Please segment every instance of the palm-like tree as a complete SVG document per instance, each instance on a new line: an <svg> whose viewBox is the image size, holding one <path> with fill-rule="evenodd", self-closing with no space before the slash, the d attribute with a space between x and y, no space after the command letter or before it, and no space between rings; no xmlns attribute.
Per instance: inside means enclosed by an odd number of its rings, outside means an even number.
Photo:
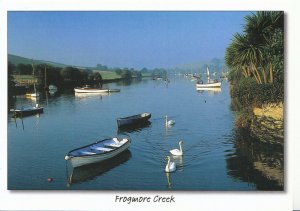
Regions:
<svg viewBox="0 0 300 211"><path fill-rule="evenodd" d="M263 58L263 46L259 45L255 45L249 37L249 36L242 34L236 33L238 34L235 34L232 42L230 46L228 47L225 59L229 67L230 67L236 70L239 69L243 72L244 77L255 77L256 81L260 84L262 83L261 75L259 72L257 63L258 64L259 64Z"/></svg>
<svg viewBox="0 0 300 211"><path fill-rule="evenodd" d="M267 83L273 83L273 73L274 65L272 61L272 48L274 44L274 36L275 32L278 28L283 30L283 12L257 12L257 13L245 17L246 23L244 27L244 34L240 34L238 33L234 35L232 42L226 51L225 60L228 66L237 74L239 69L244 77L255 77L258 84Z"/></svg>

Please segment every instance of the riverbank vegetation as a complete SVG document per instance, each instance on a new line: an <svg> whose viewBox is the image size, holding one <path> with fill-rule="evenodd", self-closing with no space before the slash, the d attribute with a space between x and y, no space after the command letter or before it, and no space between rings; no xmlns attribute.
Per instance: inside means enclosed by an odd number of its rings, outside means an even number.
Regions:
<svg viewBox="0 0 300 211"><path fill-rule="evenodd" d="M226 50L225 59L227 65L230 69L229 78L232 84L231 88L232 108L238 112L236 123L238 127L251 129L256 119L253 109L265 107L271 103L273 108L284 103L284 13L279 11L271 12L260 11L252 14L245 17L245 24L243 28L243 33L237 33L234 35L231 43ZM282 122L283 120L283 106L281 106L282 110Z"/></svg>
<svg viewBox="0 0 300 211"><path fill-rule="evenodd" d="M140 79L144 77L166 77L167 73L166 69L160 68L151 69L143 68L140 70L132 68L112 68L99 64L95 67L81 67L69 66L58 63L46 61L29 59L13 55L8 55L8 67L9 77L8 76L9 87L8 85L9 95L19 94L14 85L21 86L33 86L34 83L40 88L48 87L51 84L60 87L70 87L79 86L85 84L98 84L122 80Z"/></svg>

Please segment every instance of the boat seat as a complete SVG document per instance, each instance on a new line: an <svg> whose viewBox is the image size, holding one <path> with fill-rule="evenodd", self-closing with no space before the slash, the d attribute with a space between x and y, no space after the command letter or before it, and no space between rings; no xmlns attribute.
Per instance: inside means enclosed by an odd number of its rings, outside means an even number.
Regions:
<svg viewBox="0 0 300 211"><path fill-rule="evenodd" d="M78 154L83 155L92 155L97 154L95 152L85 151L82 151L78 152Z"/></svg>
<svg viewBox="0 0 300 211"><path fill-rule="evenodd" d="M112 150L113 149L107 148L106 148L99 146L91 146L90 149L94 150L103 151L107 152Z"/></svg>

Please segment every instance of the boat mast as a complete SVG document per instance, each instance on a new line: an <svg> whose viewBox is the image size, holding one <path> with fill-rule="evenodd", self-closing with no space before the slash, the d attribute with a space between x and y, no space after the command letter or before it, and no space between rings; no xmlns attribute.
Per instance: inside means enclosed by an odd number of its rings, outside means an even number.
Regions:
<svg viewBox="0 0 300 211"><path fill-rule="evenodd" d="M47 88L47 84L46 71L46 65L45 67L44 73L45 75L45 88Z"/></svg>
<svg viewBox="0 0 300 211"><path fill-rule="evenodd" d="M35 72L34 61L32 58L32 67L33 71L32 75L33 73L34 83L34 90L35 96L37 94L36 90L35 81Z"/></svg>
<svg viewBox="0 0 300 211"><path fill-rule="evenodd" d="M207 66L207 74L208 84L210 81L210 75L208 65Z"/></svg>
<svg viewBox="0 0 300 211"><path fill-rule="evenodd" d="M33 74L32 72L33 76L35 75L34 62L32 58L32 64Z"/></svg>

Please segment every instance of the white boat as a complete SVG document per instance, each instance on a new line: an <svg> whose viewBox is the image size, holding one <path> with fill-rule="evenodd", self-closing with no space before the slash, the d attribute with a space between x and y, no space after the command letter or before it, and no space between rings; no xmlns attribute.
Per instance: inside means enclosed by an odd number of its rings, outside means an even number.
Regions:
<svg viewBox="0 0 300 211"><path fill-rule="evenodd" d="M85 87L79 88L74 88L75 93L98 93L113 92L120 92L120 89L110 89L94 88L89 87L91 86L86 85Z"/></svg>
<svg viewBox="0 0 300 211"><path fill-rule="evenodd" d="M108 138L110 139L105 139L85 146L72 150L65 155L65 160L69 160L71 163L73 167L76 167L103 161L113 157L119 154L128 148L131 142L132 141L128 138Z"/></svg>
<svg viewBox="0 0 300 211"><path fill-rule="evenodd" d="M210 74L208 66L207 67L207 83L205 83L202 81L198 81L196 85L196 88L206 88L221 87L221 82L217 82L219 81L216 79L212 79L210 78Z"/></svg>
<svg viewBox="0 0 300 211"><path fill-rule="evenodd" d="M52 90L53 91L57 91L58 90L57 86L53 85L49 85L49 88L48 86L49 91Z"/></svg>

